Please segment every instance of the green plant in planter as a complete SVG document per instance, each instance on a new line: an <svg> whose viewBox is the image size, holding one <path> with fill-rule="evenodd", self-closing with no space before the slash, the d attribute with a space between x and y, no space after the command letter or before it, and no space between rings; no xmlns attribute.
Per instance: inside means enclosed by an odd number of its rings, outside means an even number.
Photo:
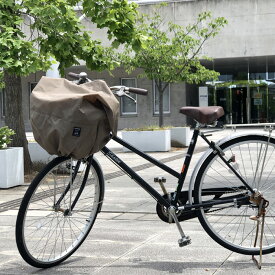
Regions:
<svg viewBox="0 0 275 275"><path fill-rule="evenodd" d="M12 142L11 136L15 135L15 131L6 126L0 128L0 149L8 148L7 147L7 145L11 143L11 140Z"/></svg>

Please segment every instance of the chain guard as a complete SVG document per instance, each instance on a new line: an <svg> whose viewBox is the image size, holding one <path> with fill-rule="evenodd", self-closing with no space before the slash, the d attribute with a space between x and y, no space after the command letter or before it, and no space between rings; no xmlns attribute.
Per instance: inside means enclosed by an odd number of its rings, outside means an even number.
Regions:
<svg viewBox="0 0 275 275"><path fill-rule="evenodd" d="M170 223L174 223L174 221L170 216L170 220L168 211L166 207L161 205L158 202L156 206L156 211L160 219L165 222ZM177 217L179 222L191 219L197 217L196 212L196 210L178 210L176 211L176 215ZM188 191L182 191L180 194L177 206L181 206L186 204L188 200ZM163 195L164 198L170 200L169 198L171 198L174 196L174 192L172 192L167 195Z"/></svg>

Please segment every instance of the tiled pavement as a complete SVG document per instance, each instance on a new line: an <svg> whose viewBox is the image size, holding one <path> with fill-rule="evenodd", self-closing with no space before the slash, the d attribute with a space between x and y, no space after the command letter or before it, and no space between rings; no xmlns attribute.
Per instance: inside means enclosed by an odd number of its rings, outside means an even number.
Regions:
<svg viewBox="0 0 275 275"><path fill-rule="evenodd" d="M177 242L179 234L174 224L170 225L160 221L155 213L156 202L129 178L124 174L111 179L106 179L105 199L102 210L88 238L77 252L66 261L58 266L47 270L40 270L26 264L20 257L15 244L14 230L18 204L28 185L22 186L0 191L0 274L116 274L149 274L213 274L218 275L231 274L275 274L275 254L264 255L262 271L257 270L250 257L233 253L216 244L203 230L197 219L187 221L182 224L184 231L192 238L192 244L183 248L178 247ZM173 157L176 159L167 163L172 168L180 170L186 149L174 149L170 152L151 154L160 160L169 157ZM162 172L159 168L150 167L137 172L149 182L155 185L153 178L158 175L166 177L168 189L176 185L173 177ZM124 153L111 142L110 146L132 167L144 164L145 162L131 153ZM105 174L109 175L119 169L99 153L97 157L104 169ZM195 162L200 156L202 151L208 147L199 142L191 167L192 171ZM212 136L214 141L231 134L230 130L215 132Z"/></svg>

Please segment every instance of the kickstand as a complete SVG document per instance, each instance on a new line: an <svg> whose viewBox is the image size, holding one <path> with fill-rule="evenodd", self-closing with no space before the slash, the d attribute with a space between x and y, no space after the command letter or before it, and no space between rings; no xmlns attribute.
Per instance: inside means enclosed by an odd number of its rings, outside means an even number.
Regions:
<svg viewBox="0 0 275 275"><path fill-rule="evenodd" d="M259 215L258 215L256 220L257 222L256 237L255 235L254 247L256 247L258 239L259 230L260 224L260 216L262 216L261 223L260 244L259 242L260 247L259 260L259 262L256 258L255 255L252 255L252 259L258 268L259 269L261 269L262 265L262 255L263 237L264 227L265 221L265 217L266 211L265 209L268 204L268 201L267 201L262 198L259 209Z"/></svg>
<svg viewBox="0 0 275 275"><path fill-rule="evenodd" d="M255 263L259 270L260 268L261 270L262 262L262 246L263 230L264 222L264 218L263 216L261 230L260 243L260 247L259 262L256 258L255 255L252 255L252 259L254 263ZM255 238L254 247L256 247L258 237L260 221L258 219L257 223L257 227L256 234Z"/></svg>

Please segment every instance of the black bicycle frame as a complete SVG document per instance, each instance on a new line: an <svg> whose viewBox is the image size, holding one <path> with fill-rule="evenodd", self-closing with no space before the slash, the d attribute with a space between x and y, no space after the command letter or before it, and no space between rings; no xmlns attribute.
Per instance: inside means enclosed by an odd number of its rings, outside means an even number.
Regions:
<svg viewBox="0 0 275 275"><path fill-rule="evenodd" d="M160 194L144 180L123 161L108 148L105 145L102 149L101 152L117 165L121 169L130 177L134 180L154 198L159 203L164 206L168 208L172 205L176 207L179 199L180 195L189 167L194 151L197 141L197 139L200 134L200 130L196 128L193 133L193 135L186 155L184 161L182 169L180 173L177 172L171 168L145 153L136 148L125 141L116 136L112 136L111 138L118 143L127 148L138 155L147 160L178 179L178 184L174 193L174 195L171 201L169 201ZM207 207L220 204L224 204L226 202L239 202L248 203L247 196L238 196L237 199L232 197L232 199L224 200L224 199L206 202L200 204L192 205L186 205L187 208L191 209L197 209L201 207ZM236 171L232 166L226 163L228 166L238 177L245 187L254 192L253 190L245 181ZM210 145L212 143L202 134L201 134L204 140ZM224 160L223 156L219 153L218 155ZM207 193L211 192L209 188ZM211 147L213 151L216 149ZM213 192L215 191L213 188Z"/></svg>
<svg viewBox="0 0 275 275"><path fill-rule="evenodd" d="M81 162L82 161L77 161L76 166L74 168L70 182L67 186L65 190L61 195L57 202L55 203L54 207L60 206L61 201L63 200L69 190L70 190L71 186L73 183L75 179L79 169ZM72 169L72 167L69 168Z"/></svg>

